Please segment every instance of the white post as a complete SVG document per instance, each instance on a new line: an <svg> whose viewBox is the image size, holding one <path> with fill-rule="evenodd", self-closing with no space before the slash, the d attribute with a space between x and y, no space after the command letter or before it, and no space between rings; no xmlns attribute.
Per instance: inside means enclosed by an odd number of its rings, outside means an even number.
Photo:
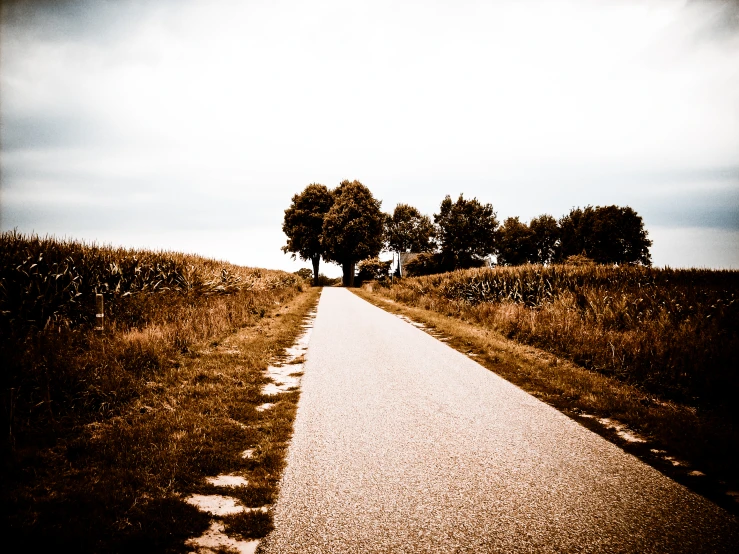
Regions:
<svg viewBox="0 0 739 554"><path fill-rule="evenodd" d="M104 329L104 313L103 294L96 293L96 324L95 331L102 332Z"/></svg>

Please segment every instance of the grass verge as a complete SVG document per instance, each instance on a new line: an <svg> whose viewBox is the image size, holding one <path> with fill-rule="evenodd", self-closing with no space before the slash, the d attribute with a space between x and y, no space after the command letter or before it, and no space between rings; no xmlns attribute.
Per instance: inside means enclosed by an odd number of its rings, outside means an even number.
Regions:
<svg viewBox="0 0 739 554"><path fill-rule="evenodd" d="M463 321L459 315L450 315L421 307L409 306L384 296L385 288L366 285L361 289L352 289L358 296L391 313L403 316L423 325L427 332L442 339L453 348L472 357L475 361L545 402L649 464L668 476L712 500L734 514L739 514L739 506L733 493L738 490L736 448L739 431L730 421L677 402L661 399L637 387L585 368L563 358L540 349L513 341L477 322ZM645 442L633 441L633 432Z"/></svg>
<svg viewBox="0 0 739 554"><path fill-rule="evenodd" d="M272 504L275 499L299 394L295 391L267 397L260 391L268 379L263 370L293 344L309 311L317 304L320 288L267 289L250 299L253 305L242 318L236 318L229 302L202 306L211 319L217 310L224 310L225 326L193 330L185 346L172 337L182 336L181 321L167 321L160 327L126 331L111 338L118 351L128 353L127 364L140 370L127 373L127 398L95 403L101 407L96 416L88 410L74 420L74 403L67 407L64 418L54 413L54 434L34 433L15 446L12 463L6 464L3 487L10 513L9 524L16 543L31 551L58 547L75 552L190 552L184 542L205 532L213 518L184 501L189 494L210 494L216 489L204 479L221 474L238 474L246 478L249 485L229 490L247 508ZM243 539L263 537L272 527L269 514L244 513L221 518L229 532ZM94 345L78 355L86 359L105 349L106 344ZM105 395L115 398L115 387L96 373L93 377L106 382ZM86 366L113 375L113 369L88 361ZM257 407L270 401L275 406L261 412ZM179 332L169 335L166 329L176 326ZM244 450L252 450L252 457L244 458ZM151 358L151 368L142 363Z"/></svg>

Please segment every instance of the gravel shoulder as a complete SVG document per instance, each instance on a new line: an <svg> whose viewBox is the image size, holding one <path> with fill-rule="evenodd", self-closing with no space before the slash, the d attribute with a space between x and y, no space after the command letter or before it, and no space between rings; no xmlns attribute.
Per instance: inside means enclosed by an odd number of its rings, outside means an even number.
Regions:
<svg viewBox="0 0 739 554"><path fill-rule="evenodd" d="M279 498L274 510L275 529L260 546L259 552L706 552L730 552L739 541L739 521L727 512L675 482L436 339L342 289L326 288L323 292L305 364L301 398Z"/></svg>

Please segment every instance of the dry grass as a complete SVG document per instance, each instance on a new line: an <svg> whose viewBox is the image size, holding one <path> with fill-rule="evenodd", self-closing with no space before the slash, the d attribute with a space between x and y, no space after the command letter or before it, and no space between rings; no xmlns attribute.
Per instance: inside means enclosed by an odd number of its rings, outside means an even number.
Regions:
<svg viewBox="0 0 739 554"><path fill-rule="evenodd" d="M3 427L11 431L3 437L4 455L23 448L26 440L37 443L48 433L52 439L70 425L93 418L118 416L118 410L142 392L142 384L172 364L175 356L195 344L259 321L272 306L293 297L306 284L300 277L282 272L239 267L217 261L174 253L124 250L4 233L0 242L0 356L3 370ZM104 292L107 331L101 335L93 332L95 290Z"/></svg>
<svg viewBox="0 0 739 554"><path fill-rule="evenodd" d="M682 270L597 266L593 266L524 266L489 269L475 269L396 281L390 288L377 290L380 294L408 305L427 308L496 330L506 337L547 350L585 367L639 387L662 398L687 403L701 409L722 410L739 415L735 399L739 388L739 373L735 367L739 354L739 271Z"/></svg>
<svg viewBox="0 0 739 554"><path fill-rule="evenodd" d="M669 399L660 398L642 388L586 368L555 353L508 339L493 328L474 318L465 319L465 311L450 309L446 302L423 296L407 304L386 287L370 284L356 291L359 296L388 311L406 316L424 325L431 334L443 336L450 346L472 357L482 365L556 408L677 480L737 514L737 505L725 492L739 488L737 456L738 429L730 420ZM635 443L624 440L614 429L598 423L601 417L618 421L645 438L646 443ZM687 463L677 467L667 459L665 453L653 451L663 451ZM708 477L696 477L689 475L696 468ZM503 304L502 310L511 309L510 304Z"/></svg>
<svg viewBox="0 0 739 554"><path fill-rule="evenodd" d="M253 290L272 289L295 285L300 279L284 272L237 266L224 262L176 252L136 250L112 247L5 232L0 235L0 329L5 335L12 334L18 338L42 329L84 329L92 327L95 319L94 295L99 292L105 296L106 316L113 330L121 330L144 325L162 318L162 310L174 306L181 306L184 302L195 303L204 298Z"/></svg>
<svg viewBox="0 0 739 554"><path fill-rule="evenodd" d="M71 428L50 447L36 449L32 457L21 460L13 475L15 487L11 490L12 526L17 536L24 537L31 550L55 544L79 552L184 551L184 540L202 534L211 519L183 501L188 494L223 494L223 490L207 484L204 477L235 473L245 476L250 484L225 493L239 498L244 506L257 507L274 503L299 395L298 391L280 394L279 399L264 396L259 390L267 381L263 369L297 338L304 315L316 304L320 289L310 288L291 298L287 304L272 307L258 323L190 348L188 352L178 354L171 365L146 381L138 396L119 408L117 416L99 418L78 428ZM228 528L240 538L263 537L271 528L271 516L244 514L225 518ZM277 403L272 409L261 412L255 408L268 401ZM254 449L253 457L245 460L241 454L245 449Z"/></svg>
<svg viewBox="0 0 739 554"><path fill-rule="evenodd" d="M262 396L261 388L268 379L263 372L299 334L303 318L317 301L320 289L306 287L304 281L286 273L222 265L214 261L187 257L202 285L209 271L231 283L224 291L216 284L180 290L163 290L148 281L136 281L146 290L112 297L110 304L118 307L104 335L94 334L84 317L76 319L63 309L65 325L29 325L20 309L4 320L13 332L2 336L4 427L11 432L4 436L2 487L12 535L32 552L53 547L76 552L185 551L184 541L205 531L211 518L183 501L187 494L213 491L203 479L223 473L240 473L249 480L249 485L233 492L248 507L273 503L299 393L289 391L278 398ZM261 536L270 529L271 515L262 516L234 515L224 523L240 537ZM45 241L44 259L55 256L54 248L79 250L93 257L88 248ZM166 253L139 253L135 256L167 262ZM277 404L271 410L257 411L255 407L268 400ZM254 449L254 458L244 459L240 454L247 448ZM14 297L12 307L24 304ZM93 274L83 267L78 274Z"/></svg>

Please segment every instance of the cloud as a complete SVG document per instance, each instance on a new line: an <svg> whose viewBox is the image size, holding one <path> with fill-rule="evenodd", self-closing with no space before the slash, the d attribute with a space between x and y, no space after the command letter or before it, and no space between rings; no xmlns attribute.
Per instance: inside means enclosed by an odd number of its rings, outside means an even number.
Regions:
<svg viewBox="0 0 739 554"><path fill-rule="evenodd" d="M739 180L734 182L732 186L721 188L706 187L702 189L666 193L643 203L644 207L641 212L646 221L651 225L670 227L678 226L683 227L721 229L739 231Z"/></svg>
<svg viewBox="0 0 739 554"><path fill-rule="evenodd" d="M686 8L699 18L699 28L695 36L699 40L713 41L719 39L735 40L737 31L739 31L739 2L735 0L689 0Z"/></svg>
<svg viewBox="0 0 739 554"><path fill-rule="evenodd" d="M2 21L7 40L17 40L44 41L60 43L72 39L76 42L86 42L97 47L108 47L125 38L126 32L135 21L151 13L151 7L144 2L133 0L102 1L96 0L4 0L2 7ZM163 0L157 4L163 5L168 4L167 0Z"/></svg>
<svg viewBox="0 0 739 554"><path fill-rule="evenodd" d="M18 115L11 113L3 117L2 128L0 132L2 148L5 152L19 150L47 150L98 146L101 140L110 140L110 133L102 131L94 119L85 117L81 114L73 115L59 111L52 111L48 113L32 112L25 115Z"/></svg>
<svg viewBox="0 0 739 554"><path fill-rule="evenodd" d="M127 235L145 226L153 240L170 229L225 229L244 223L279 230L282 214L292 195L314 180L333 186L345 178L362 180L390 210L397 202L408 202L431 214L445 194L463 193L494 204L501 216L518 215L526 219L544 212L561 215L574 205L628 203L654 223L736 228L738 184L710 174L739 165L739 32L734 24L735 4L717 2L629 1L355 3L247 2L18 2L4 4L0 51L3 229L12 221L21 226Z"/></svg>

